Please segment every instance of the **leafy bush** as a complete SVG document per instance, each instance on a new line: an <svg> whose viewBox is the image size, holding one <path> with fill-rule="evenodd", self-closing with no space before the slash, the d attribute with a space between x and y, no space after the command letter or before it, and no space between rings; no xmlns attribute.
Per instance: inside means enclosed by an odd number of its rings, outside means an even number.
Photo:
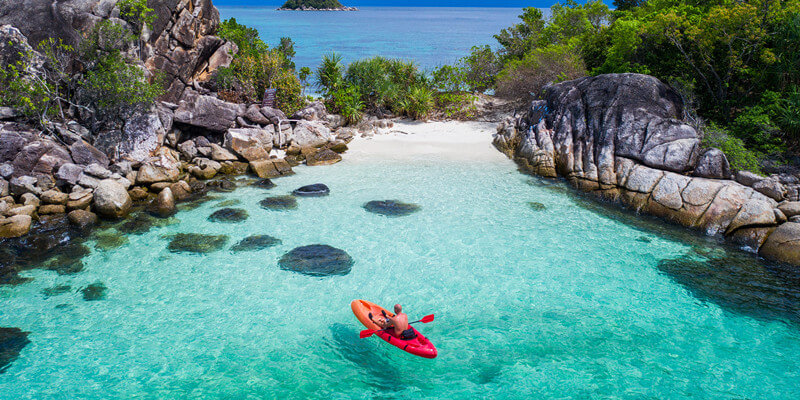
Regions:
<svg viewBox="0 0 800 400"><path fill-rule="evenodd" d="M360 121L363 116L364 104L361 100L361 95L358 89L352 86L338 89L334 92L331 95L329 103L331 105L331 109L342 116L348 124L354 124Z"/></svg>
<svg viewBox="0 0 800 400"><path fill-rule="evenodd" d="M704 129L702 144L706 147L713 147L722 150L725 154L731 166L735 170L747 170L755 173L762 174L760 166L761 155L748 149L742 140L729 134L727 130L713 123Z"/></svg>
<svg viewBox="0 0 800 400"><path fill-rule="evenodd" d="M582 60L566 46L551 46L547 48L534 50L521 60L514 60L508 63L498 76L496 94L501 97L514 100L530 100L531 96L537 97L541 95L543 87L550 83L573 79L587 75Z"/></svg>
<svg viewBox="0 0 800 400"><path fill-rule="evenodd" d="M470 54L460 61L463 66L465 83L468 89L472 91L483 92L494 87L496 74L501 70L502 66L498 57L491 49L488 45L481 47L476 46L472 48Z"/></svg>
<svg viewBox="0 0 800 400"><path fill-rule="evenodd" d="M478 97L470 93L458 92L442 92L435 95L435 107L436 111L440 112L443 117L450 119L459 119L464 120L474 118L477 114L477 108L474 104Z"/></svg>
<svg viewBox="0 0 800 400"><path fill-rule="evenodd" d="M417 85L410 88L403 98L401 98L396 106L397 111L403 114L405 114L415 119L422 119L428 116L433 109L434 105L434 92L425 86Z"/></svg>
<svg viewBox="0 0 800 400"><path fill-rule="evenodd" d="M304 106L303 85L295 71L295 65L292 61L294 54L294 44L290 38L283 37L278 47L272 49L260 39L257 30L238 23L232 18L221 22L218 34L222 37L233 42L239 47L239 51L229 66L219 69L215 77L221 96L227 101L256 103L262 101L266 89L277 89L276 106L289 115Z"/></svg>
<svg viewBox="0 0 800 400"><path fill-rule="evenodd" d="M120 18L128 22L137 34L141 32L142 27L145 23L150 28L152 28L152 24L155 18L155 11L147 6L147 0L120 0L117 4L120 10Z"/></svg>
<svg viewBox="0 0 800 400"><path fill-rule="evenodd" d="M334 52L333 52L323 55L322 62L316 71L317 83L317 87L323 90L323 93L327 96L344 86L344 67L342 63L342 56Z"/></svg>

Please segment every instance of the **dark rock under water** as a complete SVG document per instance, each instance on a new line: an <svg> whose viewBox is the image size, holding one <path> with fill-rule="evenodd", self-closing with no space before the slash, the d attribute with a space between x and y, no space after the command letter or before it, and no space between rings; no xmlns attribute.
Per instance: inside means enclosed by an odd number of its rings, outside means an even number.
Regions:
<svg viewBox="0 0 800 400"><path fill-rule="evenodd" d="M297 209L297 199L293 196L286 195L284 196L280 196L268 197L258 203L263 208L271 210L283 211L284 210Z"/></svg>
<svg viewBox="0 0 800 400"><path fill-rule="evenodd" d="M258 181L253 185L255 186L264 189L271 189L277 186L276 185L276 184L269 179L263 179Z"/></svg>
<svg viewBox="0 0 800 400"><path fill-rule="evenodd" d="M0 373L4 373L10 365L19 355L21 351L26 345L30 343L28 339L29 332L25 332L17 328L0 327Z"/></svg>
<svg viewBox="0 0 800 400"><path fill-rule="evenodd" d="M219 202L214 205L215 208L231 207L237 205L238 205L242 202L238 199L231 199L227 200L224 200Z"/></svg>
<svg viewBox="0 0 800 400"><path fill-rule="evenodd" d="M95 243L95 249L103 251L108 251L113 250L122 246L130 242L129 241L128 237L121 233L111 230L109 231L103 231L95 233L94 237Z"/></svg>
<svg viewBox="0 0 800 400"><path fill-rule="evenodd" d="M167 218L160 218L152 215L146 212L139 212L132 218L120 224L117 228L119 231L126 234L139 235L146 233L153 228L171 225L181 221L173 217Z"/></svg>
<svg viewBox="0 0 800 400"><path fill-rule="evenodd" d="M298 247L283 255L279 261L279 265L281 269L300 273L311 276L321 276L344 275L348 274L351 270L354 261L345 251L326 245L316 244L306 246Z"/></svg>
<svg viewBox="0 0 800 400"><path fill-rule="evenodd" d="M70 292L73 288L69 285L59 285L52 287L43 289L41 291L45 298L47 298Z"/></svg>
<svg viewBox="0 0 800 400"><path fill-rule="evenodd" d="M366 202L363 206L364 209L370 212L386 216L406 216L418 211L422 208L419 205L411 203L406 203L396 200L387 200L377 201Z"/></svg>
<svg viewBox="0 0 800 400"><path fill-rule="evenodd" d="M319 197L326 196L330 193L330 189L326 185L321 183L316 184L308 185L301 187L297 189L292 192L295 196L308 197Z"/></svg>
<svg viewBox="0 0 800 400"><path fill-rule="evenodd" d="M534 211L544 211L548 208L542 203L538 202L529 202L527 203L529 207L529 208L533 210Z"/></svg>
<svg viewBox="0 0 800 400"><path fill-rule="evenodd" d="M177 233L179 234L163 236L171 240L167 248L170 252L177 253L181 253L185 252L192 253L208 253L220 250L226 245L229 239L228 235L210 235L191 233Z"/></svg>
<svg viewBox="0 0 800 400"><path fill-rule="evenodd" d="M232 246L230 250L235 252L256 251L275 246L283 243L280 239L267 235L253 235L255 236L250 236L242 240L233 246Z"/></svg>
<svg viewBox="0 0 800 400"><path fill-rule="evenodd" d="M248 212L243 209L227 208L223 208L212 213L207 219L212 222L227 223L237 223L245 221L249 216Z"/></svg>
<svg viewBox="0 0 800 400"><path fill-rule="evenodd" d="M101 282L95 282L81 289L81 292L85 301L96 301L105 299L105 294L107 290L106 286Z"/></svg>

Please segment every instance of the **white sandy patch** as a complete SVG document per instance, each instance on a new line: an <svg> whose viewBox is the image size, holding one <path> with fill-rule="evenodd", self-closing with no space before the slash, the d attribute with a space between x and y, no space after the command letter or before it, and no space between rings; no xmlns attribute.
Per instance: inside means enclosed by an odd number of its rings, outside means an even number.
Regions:
<svg viewBox="0 0 800 400"><path fill-rule="evenodd" d="M395 123L394 127L390 129L388 134L376 135L370 138L357 137L349 145L349 150L344 156L345 161L356 162L378 159L392 159L401 160L422 158L431 160L438 159L486 161L500 161L508 159L492 145L492 136L496 131L496 123L488 122L464 122L458 121L436 122L419 122L404 120Z"/></svg>

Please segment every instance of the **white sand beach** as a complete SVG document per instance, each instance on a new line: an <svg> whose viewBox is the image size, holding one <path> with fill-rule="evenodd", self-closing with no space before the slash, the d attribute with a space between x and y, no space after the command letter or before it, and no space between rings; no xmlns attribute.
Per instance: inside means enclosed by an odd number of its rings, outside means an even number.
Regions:
<svg viewBox="0 0 800 400"><path fill-rule="evenodd" d="M349 145L349 149L344 158L346 162L358 162L379 159L439 159L489 161L505 161L509 160L492 145L492 136L496 130L496 122L453 121L419 122L407 120L396 121L388 134L382 134L367 138L357 137Z"/></svg>

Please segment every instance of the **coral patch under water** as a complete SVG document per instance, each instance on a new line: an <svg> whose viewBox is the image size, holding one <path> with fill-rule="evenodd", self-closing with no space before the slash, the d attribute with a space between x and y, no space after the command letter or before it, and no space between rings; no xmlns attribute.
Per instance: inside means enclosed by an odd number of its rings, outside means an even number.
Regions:
<svg viewBox="0 0 800 400"><path fill-rule="evenodd" d="M281 196L268 197L258 203L262 208L279 211L288 210L297 208L297 201L295 197L287 195Z"/></svg>
<svg viewBox="0 0 800 400"><path fill-rule="evenodd" d="M256 251L260 250L281 244L281 240L268 235L253 235L255 236L250 236L242 240L233 246L232 246L230 250L235 252L252 251Z"/></svg>
<svg viewBox="0 0 800 400"><path fill-rule="evenodd" d="M101 282L95 282L81 289L81 292L85 301L96 301L105 299L105 294L107 290L106 286Z"/></svg>
<svg viewBox="0 0 800 400"><path fill-rule="evenodd" d="M417 204L401 202L397 200L384 200L382 201L371 201L364 204L363 208L369 212L387 216L404 216L409 215L420 210L421 207Z"/></svg>
<svg viewBox="0 0 800 400"><path fill-rule="evenodd" d="M210 235L191 233L177 233L179 234L163 236L171 240L167 248L170 252L177 253L208 253L220 250L226 245L229 239L228 235Z"/></svg>
<svg viewBox="0 0 800 400"><path fill-rule="evenodd" d="M296 272L307 275L316 276L345 275L349 273L354 262L352 258L344 251L327 245L316 244L306 246L298 247L283 255L279 261L279 265L281 269Z"/></svg>
<svg viewBox="0 0 800 400"><path fill-rule="evenodd" d="M29 332L25 332L17 328L0 327L0 373L4 373L13 361L18 357L20 352L30 342L27 338Z"/></svg>
<svg viewBox="0 0 800 400"><path fill-rule="evenodd" d="M243 209L227 208L223 208L212 213L207 219L212 222L227 223L237 223L245 221L249 216L248 212Z"/></svg>

